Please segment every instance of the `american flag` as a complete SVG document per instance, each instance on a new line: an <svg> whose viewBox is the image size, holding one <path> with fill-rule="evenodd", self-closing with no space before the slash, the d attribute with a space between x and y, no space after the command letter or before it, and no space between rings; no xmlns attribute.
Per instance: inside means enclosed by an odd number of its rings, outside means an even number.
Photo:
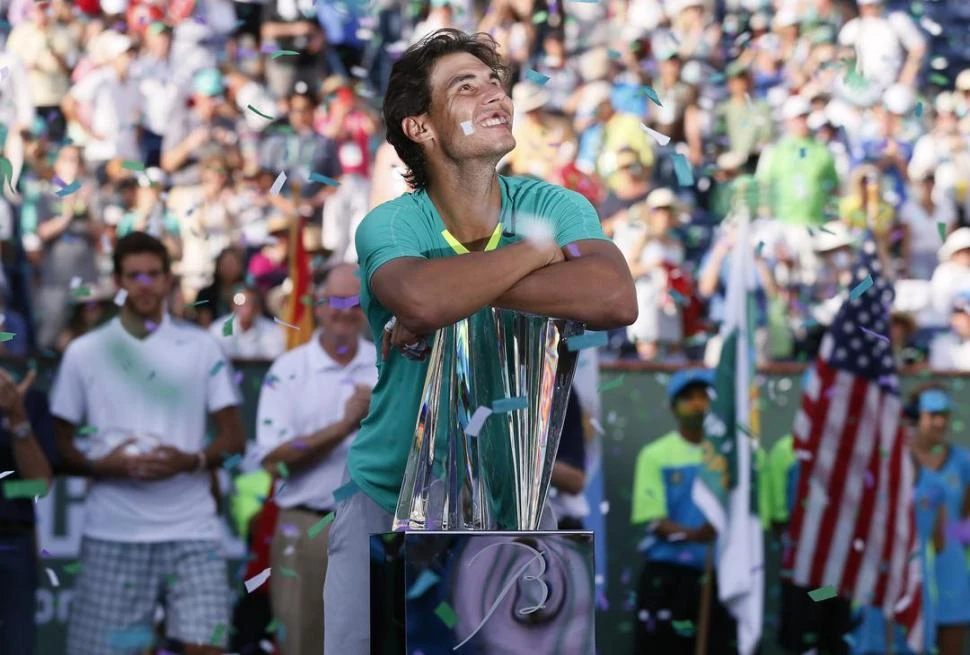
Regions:
<svg viewBox="0 0 970 655"><path fill-rule="evenodd" d="M862 247L860 260L853 272L854 286L823 339L819 355L806 385L794 427L795 447L799 462L798 490L789 533L791 548L785 553L785 568L792 573L794 584L812 588L828 586L859 603L882 608L886 617L904 626L910 646L919 653L923 645L923 616L919 560L915 555L917 539L912 493L915 472L907 450L900 421L901 405L897 374L887 334L893 289L882 277L872 238L867 235Z"/></svg>

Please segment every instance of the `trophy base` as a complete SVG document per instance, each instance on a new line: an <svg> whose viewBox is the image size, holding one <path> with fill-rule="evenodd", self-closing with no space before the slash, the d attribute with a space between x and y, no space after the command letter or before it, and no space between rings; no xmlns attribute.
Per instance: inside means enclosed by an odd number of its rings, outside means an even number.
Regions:
<svg viewBox="0 0 970 655"><path fill-rule="evenodd" d="M586 531L486 532L437 532L419 531L371 535L371 654L376 655L595 655L594 533Z"/></svg>

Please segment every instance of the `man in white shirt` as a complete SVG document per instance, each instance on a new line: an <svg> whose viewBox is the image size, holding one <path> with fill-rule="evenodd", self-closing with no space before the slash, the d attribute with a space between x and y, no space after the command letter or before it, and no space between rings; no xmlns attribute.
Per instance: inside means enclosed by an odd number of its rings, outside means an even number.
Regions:
<svg viewBox="0 0 970 655"><path fill-rule="evenodd" d="M953 301L953 309L950 323L951 327L950 331L938 337L932 342L930 350L930 366L933 371L970 371L970 286L956 295Z"/></svg>
<svg viewBox="0 0 970 655"><path fill-rule="evenodd" d="M284 353L286 346L283 330L288 328L277 324L263 315L263 300L257 289L245 288L236 293L233 302L236 310L230 315L217 318L209 328L210 333L217 339L226 356L231 359L272 360ZM231 322L231 329L226 326L227 322Z"/></svg>
<svg viewBox="0 0 970 655"><path fill-rule="evenodd" d="M286 636L279 645L282 655L319 655L323 646L323 586L326 573L329 530L326 519L335 506L334 491L341 486L348 448L369 407L371 390L377 381L376 347L361 337L365 317L359 304L360 285L356 265L344 264L334 267L317 291L315 317L320 328L309 342L282 355L270 368L260 395L257 422L257 441L263 456L263 467L277 478L275 500L281 510L271 550L271 600L274 615L285 628Z"/></svg>
<svg viewBox="0 0 970 655"><path fill-rule="evenodd" d="M229 621L229 594L225 561L218 550L223 532L211 488L213 471L227 458L243 451L244 435L229 365L213 338L200 329L169 317L164 304L172 283L169 254L160 240L138 231L120 239L114 252L115 280L125 298L119 317L71 343L62 359L50 399L63 473L90 477L80 563L70 615L67 653L82 655L107 655L120 652L142 652L154 642L154 614L158 604L165 604L166 638L186 647L185 653L212 655L224 652ZM212 418L216 435L206 447L206 417Z"/></svg>
<svg viewBox="0 0 970 655"><path fill-rule="evenodd" d="M849 21L839 33L839 43L845 47L853 47L856 53L858 70L873 90L884 91L896 82L909 86L915 85L926 51L926 41L909 15L895 10L884 15L881 0L858 0L859 16Z"/></svg>

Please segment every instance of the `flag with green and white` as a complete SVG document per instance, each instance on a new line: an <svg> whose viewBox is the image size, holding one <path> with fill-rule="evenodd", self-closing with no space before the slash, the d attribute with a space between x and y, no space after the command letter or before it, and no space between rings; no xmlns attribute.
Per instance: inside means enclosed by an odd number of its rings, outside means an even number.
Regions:
<svg viewBox="0 0 970 655"><path fill-rule="evenodd" d="M759 431L757 416L756 389L753 383L754 363L752 312L755 287L754 256L749 240L750 214L744 207L737 207L736 244L732 251L728 275L725 314L721 328L722 348L715 374L715 398L712 412L706 424L705 459L692 488L692 498L718 533L715 566L720 600L737 621L739 653L746 655L753 653L761 637L764 596L764 555L762 527L758 512L756 471L754 465L755 439Z"/></svg>

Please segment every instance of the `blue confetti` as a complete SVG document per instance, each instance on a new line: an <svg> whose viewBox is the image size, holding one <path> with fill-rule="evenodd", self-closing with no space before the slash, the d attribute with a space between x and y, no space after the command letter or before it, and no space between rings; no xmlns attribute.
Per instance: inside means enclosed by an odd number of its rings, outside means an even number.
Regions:
<svg viewBox="0 0 970 655"><path fill-rule="evenodd" d="M416 599L422 596L425 592L438 583L440 576L429 570L423 570L408 592L406 598L410 600Z"/></svg>
<svg viewBox="0 0 970 655"><path fill-rule="evenodd" d="M310 180L316 182L329 186L340 186L338 181L315 172L311 172L310 176Z"/></svg>
<svg viewBox="0 0 970 655"><path fill-rule="evenodd" d="M154 645L155 639L154 631L147 626L136 626L134 627L111 631L107 635L107 641L109 646L114 650L144 650L149 648Z"/></svg>
<svg viewBox="0 0 970 655"><path fill-rule="evenodd" d="M694 179L691 165L683 155L676 153L673 156L673 161L675 172L678 182L681 187L691 187L694 183Z"/></svg>
<svg viewBox="0 0 970 655"><path fill-rule="evenodd" d="M608 341L608 334L604 331L587 331L580 335L566 338L566 342L568 351L573 352L580 350L599 347L607 345Z"/></svg>
<svg viewBox="0 0 970 655"><path fill-rule="evenodd" d="M341 502L357 493L359 489L354 481L352 480L334 491L334 498L336 502Z"/></svg>
<svg viewBox="0 0 970 655"><path fill-rule="evenodd" d="M80 181L76 180L71 183L56 192L57 196L62 198L72 194L79 190L81 186Z"/></svg>
<svg viewBox="0 0 970 655"><path fill-rule="evenodd" d="M520 396L521 397L503 398L494 401L491 408L494 413L504 413L521 409L526 409L528 406L528 402L527 398Z"/></svg>
<svg viewBox="0 0 970 655"><path fill-rule="evenodd" d="M850 291L850 299L855 300L862 296L865 292L873 286L873 281L870 274Z"/></svg>
<svg viewBox="0 0 970 655"><path fill-rule="evenodd" d="M526 74L526 78L530 81L541 86L545 85L550 79L550 77L531 69L527 69Z"/></svg>
<svg viewBox="0 0 970 655"><path fill-rule="evenodd" d="M655 105L662 107L662 103L658 95L655 90L651 87L647 85L641 85L639 94L646 95Z"/></svg>

